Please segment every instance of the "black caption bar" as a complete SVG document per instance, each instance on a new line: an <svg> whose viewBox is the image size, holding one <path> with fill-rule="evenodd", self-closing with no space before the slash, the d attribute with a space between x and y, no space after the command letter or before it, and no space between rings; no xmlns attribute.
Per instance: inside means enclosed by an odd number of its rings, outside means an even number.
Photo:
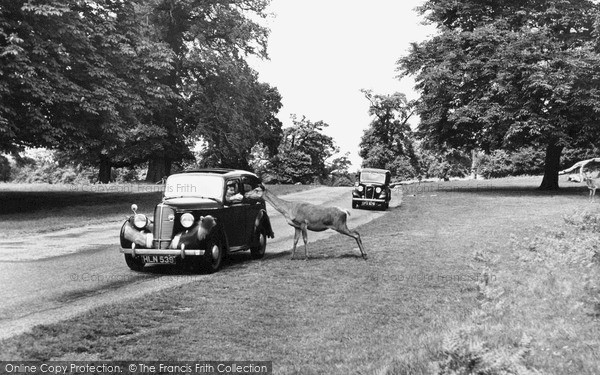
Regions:
<svg viewBox="0 0 600 375"><path fill-rule="evenodd" d="M0 361L0 374L39 375L55 375L59 374L80 375L94 375L111 374L134 375L154 374L183 375L197 374L208 375L272 375L272 361L266 361Z"/></svg>

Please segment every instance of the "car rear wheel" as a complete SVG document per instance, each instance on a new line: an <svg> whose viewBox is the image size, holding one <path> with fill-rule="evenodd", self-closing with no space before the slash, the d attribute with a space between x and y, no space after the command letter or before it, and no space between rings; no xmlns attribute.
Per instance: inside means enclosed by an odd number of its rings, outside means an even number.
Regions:
<svg viewBox="0 0 600 375"><path fill-rule="evenodd" d="M141 259L140 257L134 257L130 254L125 254L125 260L127 265L131 270L138 271L142 271L144 267L144 263Z"/></svg>
<svg viewBox="0 0 600 375"><path fill-rule="evenodd" d="M264 257L266 251L267 243L267 237L264 231L261 231L259 235L259 244L256 246L251 248L251 255L253 259L260 259Z"/></svg>
<svg viewBox="0 0 600 375"><path fill-rule="evenodd" d="M223 252L223 248L220 242L209 242L203 258L201 262L201 270L206 273L213 273L219 270L222 264L224 255Z"/></svg>

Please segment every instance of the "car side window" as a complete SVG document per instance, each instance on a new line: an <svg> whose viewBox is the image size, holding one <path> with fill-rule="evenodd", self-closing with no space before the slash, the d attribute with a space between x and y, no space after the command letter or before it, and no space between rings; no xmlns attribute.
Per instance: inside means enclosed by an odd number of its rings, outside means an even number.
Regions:
<svg viewBox="0 0 600 375"><path fill-rule="evenodd" d="M227 204L231 204L240 203L243 198L240 191L239 180L235 179L226 181L225 202Z"/></svg>
<svg viewBox="0 0 600 375"><path fill-rule="evenodd" d="M255 189L259 186L259 182L258 179L247 176L242 178L243 193L246 193Z"/></svg>
<svg viewBox="0 0 600 375"><path fill-rule="evenodd" d="M260 180L254 177L248 176L244 176L241 181L243 190L242 194L250 201L248 202L256 202L257 200L255 197L248 196L248 193L254 190L260 186ZM261 200L259 199L258 199L259 202Z"/></svg>

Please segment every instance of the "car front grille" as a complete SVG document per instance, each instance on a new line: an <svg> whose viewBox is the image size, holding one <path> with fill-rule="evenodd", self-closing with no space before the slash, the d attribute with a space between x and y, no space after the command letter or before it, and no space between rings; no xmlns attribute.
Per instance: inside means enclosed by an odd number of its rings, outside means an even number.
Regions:
<svg viewBox="0 0 600 375"><path fill-rule="evenodd" d="M365 198L369 199L373 199L374 197L374 190L375 190L373 186L366 186L365 193Z"/></svg>
<svg viewBox="0 0 600 375"><path fill-rule="evenodd" d="M154 217L154 240L153 247L159 249L165 249L169 247L173 234L174 224L174 220L170 220L169 217L174 218L175 210L171 207L165 205L161 203L156 206Z"/></svg>

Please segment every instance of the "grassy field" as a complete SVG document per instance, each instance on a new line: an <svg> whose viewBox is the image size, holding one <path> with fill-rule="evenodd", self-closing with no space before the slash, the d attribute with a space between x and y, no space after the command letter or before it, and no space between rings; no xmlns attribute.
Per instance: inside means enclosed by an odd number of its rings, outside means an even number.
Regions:
<svg viewBox="0 0 600 375"><path fill-rule="evenodd" d="M0 360L32 359L47 360L272 360L275 374L520 374L539 373L562 374L600 374L599 344L600 290L600 204L587 204L587 191L580 184L562 183L566 187L554 194L536 191L540 178L513 178L474 182L451 182L404 186L403 205L359 229L370 257L367 262L356 256L355 242L341 235L312 243L310 261L289 261L289 253L267 255L263 261L246 262L246 253L232 259L226 268L197 282L140 299L104 307L58 324L36 327L32 332L0 342ZM68 216L82 206L92 205L82 192L81 202L71 201L67 193L64 206L41 202L35 204ZM0 215L3 228L9 217ZM12 193L0 191L3 200ZM21 224L27 222L27 215L23 214Z"/></svg>

